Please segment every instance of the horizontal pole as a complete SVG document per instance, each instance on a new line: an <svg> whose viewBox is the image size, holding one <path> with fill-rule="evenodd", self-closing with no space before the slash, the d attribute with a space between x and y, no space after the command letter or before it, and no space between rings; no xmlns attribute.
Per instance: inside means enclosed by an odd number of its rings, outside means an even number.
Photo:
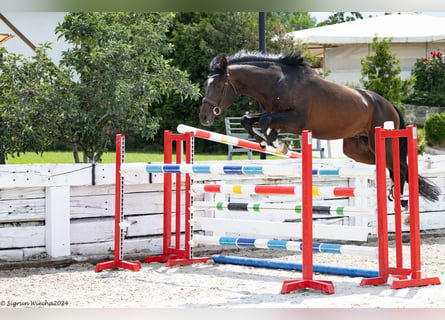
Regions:
<svg viewBox="0 0 445 320"><path fill-rule="evenodd" d="M200 210L236 211L250 212L255 213L282 213L286 212L295 213L301 216L302 210L302 204L286 203L271 203L235 202L222 202L200 201L194 201L191 209L195 211ZM345 206L326 206L314 205L312 210L313 214L318 214L334 216L374 216L376 213L376 208L364 208Z"/></svg>
<svg viewBox="0 0 445 320"><path fill-rule="evenodd" d="M192 132L196 137L228 145L232 145L268 154L289 158L301 158L301 153L294 152L290 150L285 154L279 151L275 148L268 145L263 147L258 143L247 140L225 135L205 130L200 129L182 124L177 126L177 131L180 133Z"/></svg>
<svg viewBox="0 0 445 320"><path fill-rule="evenodd" d="M295 186L277 185L246 185L234 184L236 185L228 184L193 184L190 190L194 193L217 193L240 194L253 194L276 195L290 195L300 197L302 196L302 185ZM375 197L375 192L372 188L366 189L347 188L339 187L324 187L312 186L312 195L315 197Z"/></svg>
<svg viewBox="0 0 445 320"><path fill-rule="evenodd" d="M240 265L254 267L289 270L302 271L302 263L298 262L252 258L217 255L211 255L215 263ZM335 275L339 275L355 277L370 278L375 278L379 276L379 271L377 270L338 266L319 264L313 264L313 272Z"/></svg>
<svg viewBox="0 0 445 320"><path fill-rule="evenodd" d="M191 246L194 247L201 244L204 245L212 245L227 246L241 248L254 248L267 249L282 250L302 252L303 243L299 241L293 241L273 240L238 237L220 237L208 236L194 235L191 241ZM377 247L371 247L348 245L332 244L313 242L312 249L314 253L350 254L357 255L361 255L373 257L377 257Z"/></svg>
<svg viewBox="0 0 445 320"><path fill-rule="evenodd" d="M301 178L301 162L290 161L284 165L276 165L272 164L262 165L236 164L232 163L198 164L188 164L184 163L178 164L152 163L153 164L139 163L125 163L121 168L121 174L138 173L176 173L188 174L233 175L253 175L276 176L296 177ZM347 178L362 177L374 179L375 175L375 168L315 168L311 171L314 177L334 177Z"/></svg>

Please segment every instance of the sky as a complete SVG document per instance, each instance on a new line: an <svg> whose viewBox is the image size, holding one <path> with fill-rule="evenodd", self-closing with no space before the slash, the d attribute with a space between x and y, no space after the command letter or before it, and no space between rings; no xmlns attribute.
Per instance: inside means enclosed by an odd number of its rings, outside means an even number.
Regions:
<svg viewBox="0 0 445 320"><path fill-rule="evenodd" d="M318 23L327 19L333 12L309 12L311 16L315 17ZM369 15L376 16L382 15L385 13L383 12L365 12L361 11L362 14L364 18L370 17L369 16ZM435 16L444 17L445 17L445 12L422 12L422 14Z"/></svg>
<svg viewBox="0 0 445 320"><path fill-rule="evenodd" d="M56 62L60 61L62 51L66 49L66 45L62 39L58 39L54 31L54 29L58 22L64 21L63 20L65 13L61 12L35 12L31 14L24 12L8 12L4 15L14 24L35 44L43 43L48 41L52 43L52 49L50 53L51 58ZM17 37L15 37L7 41L4 45L9 51L26 55L31 57L34 53L26 44ZM310 12L310 14L316 18L318 23L325 20L334 12ZM365 19L370 15L375 16L384 14L384 12L361 12ZM0 32L11 33L10 29L0 20ZM445 18L445 12L425 12L421 14L440 16Z"/></svg>

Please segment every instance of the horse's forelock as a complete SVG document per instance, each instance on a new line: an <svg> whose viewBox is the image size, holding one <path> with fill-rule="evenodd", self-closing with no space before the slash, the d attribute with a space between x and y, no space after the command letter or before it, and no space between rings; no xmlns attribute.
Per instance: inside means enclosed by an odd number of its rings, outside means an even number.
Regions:
<svg viewBox="0 0 445 320"><path fill-rule="evenodd" d="M210 75L215 74L224 74L225 72L225 71L221 66L220 64L222 57L218 55L214 58L212 60L210 64Z"/></svg>

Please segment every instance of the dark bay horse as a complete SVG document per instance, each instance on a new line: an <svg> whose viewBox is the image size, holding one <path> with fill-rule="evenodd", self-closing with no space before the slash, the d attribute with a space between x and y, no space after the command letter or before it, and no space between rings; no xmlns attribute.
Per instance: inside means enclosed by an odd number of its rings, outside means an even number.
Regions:
<svg viewBox="0 0 445 320"><path fill-rule="evenodd" d="M277 136L277 130L301 135L302 130L311 130L314 138L329 140L336 139L343 139L343 153L357 162L375 165L375 127L383 127L384 122L393 120L395 129L406 128L401 112L383 97L369 90L350 88L327 81L318 75L300 55L294 54L273 56L243 51L229 57L215 57L210 64L210 73L205 84L206 90L199 116L201 124L207 126L212 125L215 117L220 115L226 108L230 106L238 95L247 95L257 100L264 107L265 113L243 116L241 122L248 132L260 142L273 144ZM440 189L423 177L419 176L419 194L429 201L438 201L440 193ZM407 180L407 150L406 139L400 139L401 190ZM387 144L387 166L392 178L392 146ZM257 123L261 132L252 127Z"/></svg>

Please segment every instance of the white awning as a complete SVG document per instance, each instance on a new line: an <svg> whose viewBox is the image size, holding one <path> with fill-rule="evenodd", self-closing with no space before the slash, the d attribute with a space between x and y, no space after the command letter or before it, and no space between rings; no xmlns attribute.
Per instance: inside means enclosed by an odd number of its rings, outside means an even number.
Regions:
<svg viewBox="0 0 445 320"><path fill-rule="evenodd" d="M392 14L337 24L291 32L286 35L297 41L308 44L324 46L344 44L355 44L372 43L373 39L377 34L378 39L387 38L392 38L392 43L420 43L441 41L445 41L445 18L416 14Z"/></svg>

